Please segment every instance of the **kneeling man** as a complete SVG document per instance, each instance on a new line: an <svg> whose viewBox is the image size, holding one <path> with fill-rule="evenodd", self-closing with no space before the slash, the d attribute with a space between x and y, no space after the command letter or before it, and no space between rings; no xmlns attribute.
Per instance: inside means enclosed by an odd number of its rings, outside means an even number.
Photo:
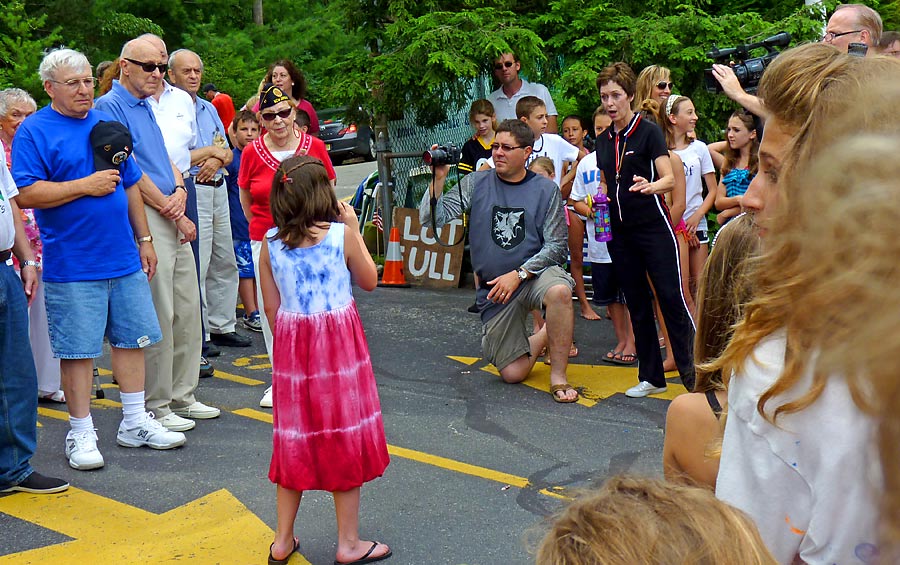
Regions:
<svg viewBox="0 0 900 565"><path fill-rule="evenodd" d="M507 119L498 128L491 150L496 169L474 172L462 178L460 188L442 194L449 169L447 165L435 167L435 179L419 206L422 225L432 226L432 205L434 209L434 223L439 228L465 211L470 213L469 234L472 266L481 284L477 290L477 303L484 326L482 343L484 357L496 366L505 382L516 383L525 379L533 367L540 352L547 346L551 360L551 393L556 402L576 402L579 393L567 382L568 354L573 335L572 279L561 267L567 256L567 233L560 191L554 182L526 169L535 135L526 123ZM546 323L542 329L529 337L527 333L528 312L546 307Z"/></svg>

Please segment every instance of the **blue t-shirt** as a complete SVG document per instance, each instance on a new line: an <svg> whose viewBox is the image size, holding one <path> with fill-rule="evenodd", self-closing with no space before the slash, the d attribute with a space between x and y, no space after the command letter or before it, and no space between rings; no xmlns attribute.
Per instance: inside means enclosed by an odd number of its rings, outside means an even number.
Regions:
<svg viewBox="0 0 900 565"><path fill-rule="evenodd" d="M52 282L68 282L110 279L132 274L142 268L128 213L128 198L125 187L133 187L140 179L143 173L132 157L120 166L122 181L113 193L101 197L83 196L60 206L34 210L43 243L43 279ZM47 105L25 120L17 131L12 148L12 172L17 186L26 188L39 181L62 182L81 179L95 173L93 153L89 137L92 129L99 121L116 121L108 114L92 109L84 119L68 118Z"/></svg>
<svg viewBox="0 0 900 565"><path fill-rule="evenodd" d="M132 134L134 149L134 156L141 168L165 196L171 195L175 189L175 178L163 137L148 100L136 98L121 85L118 80L114 80L110 91L95 101L95 108L107 112L126 125Z"/></svg>
<svg viewBox="0 0 900 565"><path fill-rule="evenodd" d="M249 232L249 225L240 202L240 190L238 186L238 176L240 167L241 153L240 149L235 148L233 151L233 161L225 168L229 175L225 176L227 188L231 227L233 240L242 241L250 241Z"/></svg>
<svg viewBox="0 0 900 565"><path fill-rule="evenodd" d="M749 169L738 169L736 168L731 170L722 177L722 182L726 188L726 197L733 197L742 196L747 190L755 175L751 175Z"/></svg>

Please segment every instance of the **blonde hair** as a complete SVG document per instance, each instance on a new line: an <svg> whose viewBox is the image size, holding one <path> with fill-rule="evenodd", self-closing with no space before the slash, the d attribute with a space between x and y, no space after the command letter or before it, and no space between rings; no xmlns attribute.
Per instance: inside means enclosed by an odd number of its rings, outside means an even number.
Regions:
<svg viewBox="0 0 900 565"><path fill-rule="evenodd" d="M538 549L536 560L537 565L629 565L647 563L695 565L712 564L747 565L774 564L775 560L766 548L755 525L747 515L719 500L708 489L665 482L657 479L620 476L609 479L600 490L574 501L556 517Z"/></svg>
<svg viewBox="0 0 900 565"><path fill-rule="evenodd" d="M638 108L643 101L651 96L653 86L659 82L665 80L668 82L671 78L671 71L666 67L655 65L649 65L641 71L636 80L635 96L633 102L633 110L637 111Z"/></svg>
<svg viewBox="0 0 900 565"><path fill-rule="evenodd" d="M528 168L533 171L537 170L541 170L547 173L552 177L556 176L555 175L555 167L553 161L548 157L543 156L535 158L529 165Z"/></svg>
<svg viewBox="0 0 900 565"><path fill-rule="evenodd" d="M731 337L734 325L740 320L744 305L750 300L751 294L747 276L752 259L758 255L760 250L759 231L750 214L740 214L720 229L716 236L712 250L702 272L699 284L697 298L698 309L696 334L694 344L694 360L698 363L694 392L725 389L720 370L707 368L704 363L712 360L721 355Z"/></svg>

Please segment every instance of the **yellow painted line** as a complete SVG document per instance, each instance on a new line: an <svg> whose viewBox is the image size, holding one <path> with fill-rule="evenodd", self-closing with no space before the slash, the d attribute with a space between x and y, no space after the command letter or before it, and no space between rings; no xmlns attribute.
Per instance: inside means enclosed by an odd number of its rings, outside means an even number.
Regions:
<svg viewBox="0 0 900 565"><path fill-rule="evenodd" d="M342 202L348 202L352 199L354 195L350 195L341 199Z"/></svg>
<svg viewBox="0 0 900 565"><path fill-rule="evenodd" d="M462 462L443 457L392 445L388 445L388 452L392 455L461 473L521 488L530 486L529 481L525 478Z"/></svg>
<svg viewBox="0 0 900 565"><path fill-rule="evenodd" d="M458 362L462 363L466 365L473 365L481 359L478 357L473 357L451 356L446 356L449 358Z"/></svg>
<svg viewBox="0 0 900 565"><path fill-rule="evenodd" d="M232 413L266 423L271 424L273 423L273 417L271 413L264 412L252 409L240 409L232 411L234 412Z"/></svg>
<svg viewBox="0 0 900 565"><path fill-rule="evenodd" d="M97 406L105 408L122 408L122 403L108 399L94 399L91 403L92 408Z"/></svg>
<svg viewBox="0 0 900 565"><path fill-rule="evenodd" d="M388 451L390 455L403 458L448 470L524 489L532 486L526 478L447 458L389 444ZM272 414L252 409L241 409L233 411L235 414L271 424L273 420ZM539 490L541 494L565 500L570 498L559 493L560 487Z"/></svg>
<svg viewBox="0 0 900 565"><path fill-rule="evenodd" d="M69 418L68 412L59 410L41 407L39 406L37 410L38 411L38 415L63 421L68 422Z"/></svg>
<svg viewBox="0 0 900 565"><path fill-rule="evenodd" d="M273 531L227 490L222 489L158 515L75 487L64 492L50 495L35 495L22 493L0 498L0 512L54 531L73 540L0 557L0 565L21 565L53 563L259 563L264 559L274 535ZM310 565L305 558L299 556L292 559L291 563Z"/></svg>
<svg viewBox="0 0 900 565"><path fill-rule="evenodd" d="M271 369L272 365L269 361L267 354L259 354L250 356L237 358L231 363L237 367L247 368L253 370L258 370ZM254 360L262 360L263 362L259 363Z"/></svg>
<svg viewBox="0 0 900 565"><path fill-rule="evenodd" d="M110 376L113 374L111 370L100 367L97 367L98 371L98 374L102 376Z"/></svg>
<svg viewBox="0 0 900 565"><path fill-rule="evenodd" d="M265 383L265 381L255 379L232 374L216 369L213 377L238 383L252 386L256 386Z"/></svg>
<svg viewBox="0 0 900 565"><path fill-rule="evenodd" d="M590 365L570 363L567 369L568 382L580 391L580 397L577 403L587 407L593 407L600 401L616 394L624 393L627 389L637 384L636 367L622 367L607 365ZM522 384L549 394L550 382L550 366L538 362ZM670 400L688 391L680 383L668 383L666 393L651 395L651 398ZM499 371L492 364L485 364L480 370L499 377ZM467 361L473 358L448 356L448 358L470 366L474 364Z"/></svg>

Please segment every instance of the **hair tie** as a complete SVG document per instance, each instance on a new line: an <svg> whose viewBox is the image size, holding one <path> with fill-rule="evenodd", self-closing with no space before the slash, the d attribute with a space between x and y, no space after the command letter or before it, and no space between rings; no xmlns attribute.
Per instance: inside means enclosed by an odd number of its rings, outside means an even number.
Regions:
<svg viewBox="0 0 900 565"><path fill-rule="evenodd" d="M311 165L316 164L321 166L325 168L323 163L317 159L311 159L313 160L306 161L295 166L288 170L283 172L281 179L282 183L291 184L293 183L293 179L288 175L291 173L307 165Z"/></svg>
<svg viewBox="0 0 900 565"><path fill-rule="evenodd" d="M671 115L674 104L677 99L681 97L680 95L676 94L672 94L667 98L666 107L666 115Z"/></svg>

